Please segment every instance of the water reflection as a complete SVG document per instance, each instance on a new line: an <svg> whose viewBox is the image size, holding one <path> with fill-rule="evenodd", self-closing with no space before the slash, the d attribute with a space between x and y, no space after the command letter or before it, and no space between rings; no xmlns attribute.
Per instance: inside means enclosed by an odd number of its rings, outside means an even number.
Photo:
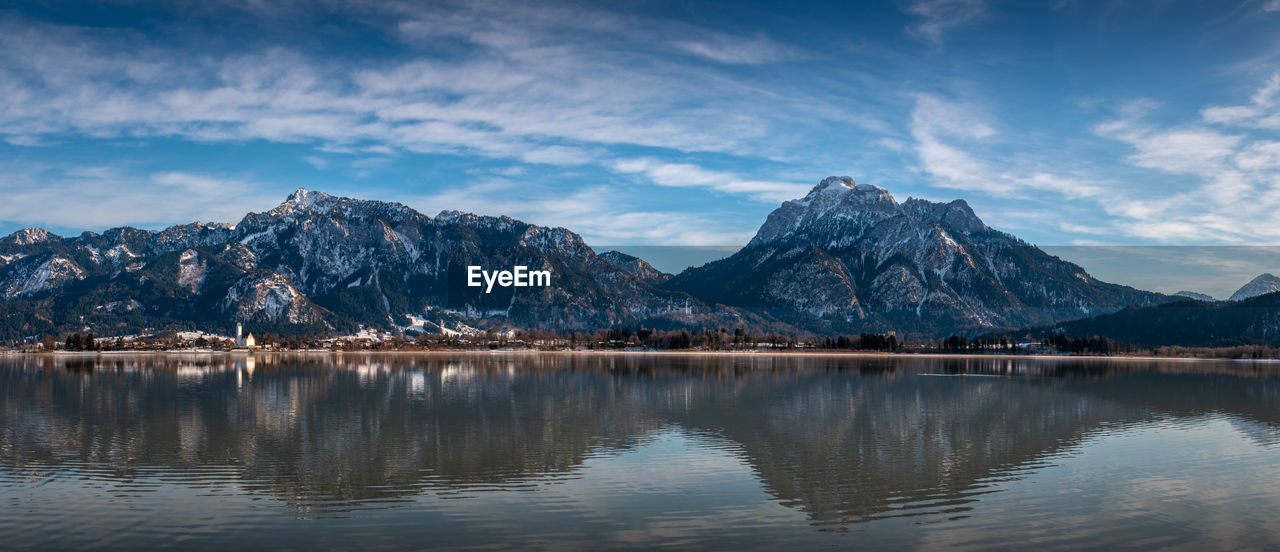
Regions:
<svg viewBox="0 0 1280 552"><path fill-rule="evenodd" d="M1271 366L1216 363L946 358L779 356L665 356L568 354L318 355L197 355L7 358L0 361L0 466L12 488L25 490L66 472L132 497L176 485L210 494L266 497L302 517L375 516L370 510L406 507L419 497L469 499L500 491L533 491L579 479L590 461L619 456L674 435L748 467L773 500L802 515L821 531L853 532L866 523L896 519L959 520L1011 483L1052 466L1087 440L1144 424L1217 415L1261 447L1275 446L1280 422L1280 375ZM599 492L636 492L637 481L623 481ZM700 469L674 462L671 471Z"/></svg>

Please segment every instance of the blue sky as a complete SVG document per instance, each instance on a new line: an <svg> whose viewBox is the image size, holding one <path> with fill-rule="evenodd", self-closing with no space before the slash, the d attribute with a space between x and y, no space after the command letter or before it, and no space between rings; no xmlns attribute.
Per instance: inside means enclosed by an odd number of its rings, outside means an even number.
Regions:
<svg viewBox="0 0 1280 552"><path fill-rule="evenodd" d="M185 3L12 3L0 8L0 233L35 224L67 235L121 225L155 228L195 220L236 222L245 212L269 209L297 187L408 204L428 214L454 208L572 228L593 244L742 245L779 201L800 196L826 175L843 175L888 188L897 198L967 199L987 223L1037 244L1278 244L1280 228L1280 0L1238 2L906 0L841 6L727 2L453 3L242 1Z"/></svg>

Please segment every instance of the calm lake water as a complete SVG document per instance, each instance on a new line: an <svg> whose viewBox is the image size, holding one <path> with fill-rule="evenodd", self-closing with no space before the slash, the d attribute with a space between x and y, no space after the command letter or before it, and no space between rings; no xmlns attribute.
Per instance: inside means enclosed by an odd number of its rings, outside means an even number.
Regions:
<svg viewBox="0 0 1280 552"><path fill-rule="evenodd" d="M654 549L1065 549L1096 548L1221 550L1280 549L1280 366L1224 362L963 358L536 354L342 355L181 355L77 357L0 357L0 548L65 549Z"/></svg>

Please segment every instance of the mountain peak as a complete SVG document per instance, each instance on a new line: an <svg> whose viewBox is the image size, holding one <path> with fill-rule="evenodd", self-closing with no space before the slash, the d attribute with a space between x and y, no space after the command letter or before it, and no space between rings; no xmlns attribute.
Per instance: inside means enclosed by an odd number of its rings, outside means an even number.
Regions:
<svg viewBox="0 0 1280 552"><path fill-rule="evenodd" d="M311 191L300 187L287 197L286 203L302 206L307 209L320 202L333 199L335 197L323 192L315 191Z"/></svg>
<svg viewBox="0 0 1280 552"><path fill-rule="evenodd" d="M756 245L791 240L818 244L853 243L866 231L882 221L904 214L928 224L940 224L966 234L984 230L986 226L980 221L964 201L959 200L946 204L914 199L900 205L887 189L879 186L856 183L851 177L826 177L803 198L786 202L771 214L748 245Z"/></svg>
<svg viewBox="0 0 1280 552"><path fill-rule="evenodd" d="M28 245L47 241L57 239L57 236L41 228L35 227L29 227L18 230L3 238L3 243L10 243L20 245Z"/></svg>
<svg viewBox="0 0 1280 552"><path fill-rule="evenodd" d="M967 202L962 199L957 199L947 203L934 202L917 198L910 198L902 204L903 212L920 220L943 225L954 229L966 234L971 234L982 231L988 228L977 216Z"/></svg>
<svg viewBox="0 0 1280 552"><path fill-rule="evenodd" d="M342 199L323 192L308 190L304 188L299 188L289 195L285 201L268 213L274 216L284 216L312 212L321 213L327 211Z"/></svg>
<svg viewBox="0 0 1280 552"><path fill-rule="evenodd" d="M1256 277L1233 294L1227 301L1239 301L1265 294L1280 291L1280 278L1270 273L1264 273Z"/></svg>
<svg viewBox="0 0 1280 552"><path fill-rule="evenodd" d="M896 203L892 196L887 189L873 185L856 183L850 176L831 176L824 179L807 194L801 201L807 203L813 203L816 199L825 202L832 201L862 203Z"/></svg>
<svg viewBox="0 0 1280 552"><path fill-rule="evenodd" d="M857 183L850 177L846 176L836 177L838 176L830 176L823 179L814 189L823 189L838 185L850 189L854 189L857 187Z"/></svg>

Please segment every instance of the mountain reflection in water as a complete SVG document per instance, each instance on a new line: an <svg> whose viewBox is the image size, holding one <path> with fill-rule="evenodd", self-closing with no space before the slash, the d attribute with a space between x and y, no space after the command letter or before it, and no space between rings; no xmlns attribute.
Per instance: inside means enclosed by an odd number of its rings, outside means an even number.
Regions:
<svg viewBox="0 0 1280 552"><path fill-rule="evenodd" d="M460 354L456 355L170 355L0 358L0 540L25 546L62 548L179 545L187 547L387 547L643 548L664 544L695 548L806 547L859 544L907 548L943 544L976 548L1134 545L1197 548L1280 545L1280 534L1259 513L1280 503L1277 476L1280 372L1265 364L1047 359L735 355ZM1183 506L1200 525L1165 518ZM1227 453L1191 458L1215 442ZM1160 456L1133 465L1126 460L1159 450ZM144 514L178 516L169 527Z"/></svg>

